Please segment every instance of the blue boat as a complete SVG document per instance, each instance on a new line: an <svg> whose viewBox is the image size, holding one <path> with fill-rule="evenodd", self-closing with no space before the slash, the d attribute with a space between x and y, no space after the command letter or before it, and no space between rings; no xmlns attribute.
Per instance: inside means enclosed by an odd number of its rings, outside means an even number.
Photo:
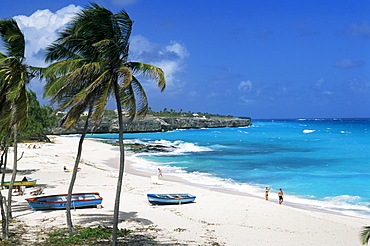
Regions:
<svg viewBox="0 0 370 246"><path fill-rule="evenodd" d="M57 195L42 196L31 198L27 198L26 200L32 209L36 211L41 210L48 210L65 209L67 202L67 194L61 194ZM102 202L102 198L98 192L93 192L91 193L73 193L71 201L71 208L92 207L98 207Z"/></svg>
<svg viewBox="0 0 370 246"><path fill-rule="evenodd" d="M151 204L156 205L162 205L181 204L193 202L195 199L197 197L190 194L147 194L148 200Z"/></svg>

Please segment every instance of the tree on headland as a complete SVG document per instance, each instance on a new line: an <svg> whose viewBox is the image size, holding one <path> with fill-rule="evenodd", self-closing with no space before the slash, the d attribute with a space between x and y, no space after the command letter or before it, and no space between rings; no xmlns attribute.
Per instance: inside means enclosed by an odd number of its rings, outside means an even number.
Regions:
<svg viewBox="0 0 370 246"><path fill-rule="evenodd" d="M122 107L128 112L130 122L136 117L143 117L148 112L148 102L144 89L135 75L143 75L154 80L160 89L164 90L166 84L163 71L153 65L137 62L128 61L129 42L132 26L132 21L124 10L116 14L96 4L91 4L83 10L68 24L67 28L59 33L59 37L47 50L47 61L54 62L43 71L43 75L47 80L44 96L51 97L52 102L58 104L58 110L67 110L67 114L62 119L62 124L68 128L76 124L83 110L89 109L89 114L85 122L85 127L80 140L75 164L68 193L67 212L67 223L71 233L74 232L70 214L70 198L75 180L82 150L82 143L86 133L89 119L93 121L96 128L100 123L109 98L113 97L116 102L118 114L119 128L120 161L114 208L112 241L112 245L117 245L117 235L120 199L124 170L123 122Z"/></svg>
<svg viewBox="0 0 370 246"><path fill-rule="evenodd" d="M28 111L28 97L26 87L30 80L31 72L30 67L24 63L25 57L25 39L15 20L10 18L0 20L0 37L5 49L5 53L0 53L0 131L3 130L7 131L8 136L13 135L14 158L12 175L8 193L8 198L5 218L7 221L12 218L11 210L12 190L16 175L17 167L17 152L18 132L26 127ZM9 233L3 231L3 235L7 238Z"/></svg>
<svg viewBox="0 0 370 246"><path fill-rule="evenodd" d="M41 106L38 100L37 101L36 93L30 90L27 91L28 99L28 109L27 126L23 131L19 133L19 140L49 141L46 135L51 127L57 126L57 117L54 115L52 115L53 109L49 106Z"/></svg>

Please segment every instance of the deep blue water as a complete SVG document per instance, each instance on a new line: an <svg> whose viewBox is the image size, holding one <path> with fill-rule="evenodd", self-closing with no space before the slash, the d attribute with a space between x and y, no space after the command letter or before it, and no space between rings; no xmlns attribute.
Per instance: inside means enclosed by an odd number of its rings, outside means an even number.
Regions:
<svg viewBox="0 0 370 246"><path fill-rule="evenodd" d="M222 128L183 130L161 133L124 134L126 141L148 144L159 144L175 147L173 151L165 153L150 153L133 156L132 160L136 162L134 168L155 173L160 165L165 175L169 173L202 185L244 192L263 197L264 187L268 186L272 188L270 196L274 202L274 195L280 187L285 191L285 201L303 204L308 204L317 208L358 216L370 218L370 191L369 187L370 175L370 119L304 120L265 120L253 121L253 126L242 128ZM88 137L110 139L116 139L118 134L96 134Z"/></svg>

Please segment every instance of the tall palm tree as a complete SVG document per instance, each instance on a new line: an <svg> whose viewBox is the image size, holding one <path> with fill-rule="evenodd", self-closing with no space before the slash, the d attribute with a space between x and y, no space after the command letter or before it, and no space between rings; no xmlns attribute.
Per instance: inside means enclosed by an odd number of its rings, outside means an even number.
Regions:
<svg viewBox="0 0 370 246"><path fill-rule="evenodd" d="M122 113L122 107L127 110L130 116L129 120L132 121L136 116L141 117L148 112L148 102L144 89L135 75L143 75L154 80L163 92L166 84L163 71L153 65L137 62L128 61L129 42L132 26L132 21L124 10L116 14L96 4L91 4L83 10L68 24L67 28L59 33L59 37L47 50L46 61L55 62L45 69L43 74L47 81L45 92L45 96L53 96L52 100L60 105L59 109L69 109L62 122L68 127L73 126L77 121L81 112L89 107L90 117L95 123L95 128L100 123L109 98L114 97L117 105L119 126L120 161L114 209L112 241L112 245L117 245L117 239L119 208L124 168L124 156L123 133L124 127ZM78 163L76 158L75 169L76 171ZM71 180L71 188L75 180ZM79 150L83 149L81 143Z"/></svg>
<svg viewBox="0 0 370 246"><path fill-rule="evenodd" d="M25 41L24 36L13 18L0 20L0 37L5 49L5 53L0 53L0 131L4 129L10 132L11 130L14 136L13 142L14 146L14 153L13 170L8 195L8 203L6 216L7 221L12 218L11 210L12 190L16 175L17 169L17 141L18 131L24 127L25 127L28 108L28 101L26 85L29 83L31 74L30 67L24 64L25 56Z"/></svg>

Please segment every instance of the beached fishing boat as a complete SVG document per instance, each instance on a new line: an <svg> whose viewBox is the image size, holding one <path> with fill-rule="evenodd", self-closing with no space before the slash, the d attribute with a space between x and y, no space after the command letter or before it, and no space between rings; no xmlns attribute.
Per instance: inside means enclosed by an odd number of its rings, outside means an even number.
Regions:
<svg viewBox="0 0 370 246"><path fill-rule="evenodd" d="M28 187L33 186L36 184L37 180L32 178L26 177L25 177L20 181L14 181L14 186L24 186ZM10 181L4 181L4 184L3 185L8 188L10 184Z"/></svg>
<svg viewBox="0 0 370 246"><path fill-rule="evenodd" d="M73 172L73 169L67 169L64 165L64 172L68 173L69 172ZM78 167L77 172L81 171L81 168L79 168Z"/></svg>
<svg viewBox="0 0 370 246"><path fill-rule="evenodd" d="M196 197L190 194L147 194L148 200L151 204L156 205L163 205L178 204L189 203L194 201Z"/></svg>
<svg viewBox="0 0 370 246"><path fill-rule="evenodd" d="M29 204L32 209L37 211L38 210L46 210L65 209L67 202L67 194L58 194L60 195L39 196L41 197L27 198L26 200ZM93 192L91 193L73 193L71 201L71 208L92 207L96 207L102 203L102 198L98 192Z"/></svg>

